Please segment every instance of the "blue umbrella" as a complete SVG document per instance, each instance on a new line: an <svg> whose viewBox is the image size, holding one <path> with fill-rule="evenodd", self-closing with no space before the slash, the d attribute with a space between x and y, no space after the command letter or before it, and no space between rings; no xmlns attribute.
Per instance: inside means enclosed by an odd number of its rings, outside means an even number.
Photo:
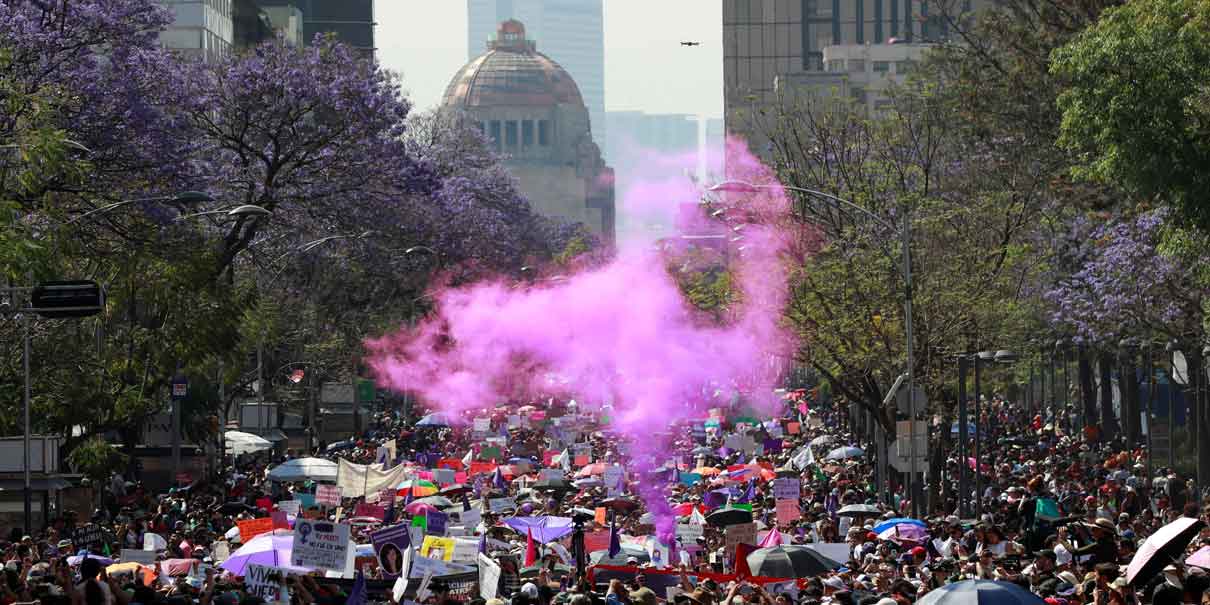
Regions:
<svg viewBox="0 0 1210 605"><path fill-rule="evenodd" d="M833 449L823 459L836 460L859 457L864 456L864 451L860 448L850 446Z"/></svg>
<svg viewBox="0 0 1210 605"><path fill-rule="evenodd" d="M872 531L876 534L900 524L916 525L927 530L927 524L920 520L909 518L893 518L881 522L874 526Z"/></svg>
<svg viewBox="0 0 1210 605"><path fill-rule="evenodd" d="M1045 601L1040 597L1013 583L993 580L968 580L944 585L927 593L924 597L917 601L917 605L1044 605Z"/></svg>

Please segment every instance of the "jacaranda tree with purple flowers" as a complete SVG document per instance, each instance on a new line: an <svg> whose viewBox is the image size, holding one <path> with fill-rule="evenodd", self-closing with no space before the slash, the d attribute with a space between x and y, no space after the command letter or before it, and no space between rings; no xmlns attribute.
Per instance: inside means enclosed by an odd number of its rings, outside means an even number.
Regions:
<svg viewBox="0 0 1210 605"><path fill-rule="evenodd" d="M1075 223L1072 240L1081 243L1072 253L1078 269L1047 293L1046 297L1053 306L1052 318L1056 323L1068 327L1078 341L1090 344L1111 342L1115 343L1124 338L1200 341L1204 331L1202 325L1205 300L1203 288L1199 284L1199 265L1207 260L1204 255L1193 259L1185 254L1172 256L1163 252L1168 214L1167 208L1145 211L1137 216L1111 220L1083 220Z"/></svg>

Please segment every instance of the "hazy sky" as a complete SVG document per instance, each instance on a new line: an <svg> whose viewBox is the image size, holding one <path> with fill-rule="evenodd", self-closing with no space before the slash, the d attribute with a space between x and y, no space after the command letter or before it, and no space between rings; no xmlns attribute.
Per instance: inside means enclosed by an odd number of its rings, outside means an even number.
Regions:
<svg viewBox="0 0 1210 605"><path fill-rule="evenodd" d="M651 113L686 113L722 117L721 0L604 0L605 34L605 102L607 110L639 110ZM453 74L467 62L467 21L465 0L377 0L376 5L378 59L385 67L403 74L403 85L419 110L436 106ZM701 41L701 47L682 47L681 40Z"/></svg>

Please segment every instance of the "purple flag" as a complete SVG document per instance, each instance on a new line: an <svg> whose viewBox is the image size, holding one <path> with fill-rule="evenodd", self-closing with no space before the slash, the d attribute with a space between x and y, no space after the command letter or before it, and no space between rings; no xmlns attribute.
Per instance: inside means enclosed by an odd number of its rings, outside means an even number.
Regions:
<svg viewBox="0 0 1210 605"><path fill-rule="evenodd" d="M508 487L508 483L504 476L500 467L497 467L493 475L493 483L496 488L502 490L507 491Z"/></svg>
<svg viewBox="0 0 1210 605"><path fill-rule="evenodd" d="M367 601L367 592L366 581L363 573L358 569L354 583L346 599L346 605L365 605Z"/></svg>
<svg viewBox="0 0 1210 605"><path fill-rule="evenodd" d="M609 549L608 553L611 558L616 557L621 551L620 536L617 529L616 520L611 524L610 535Z"/></svg>
<svg viewBox="0 0 1210 605"><path fill-rule="evenodd" d="M519 533L531 533L535 540L544 544L554 541L571 534L574 530L573 520L571 518L554 516L541 516L537 517L511 517L504 520L505 524Z"/></svg>

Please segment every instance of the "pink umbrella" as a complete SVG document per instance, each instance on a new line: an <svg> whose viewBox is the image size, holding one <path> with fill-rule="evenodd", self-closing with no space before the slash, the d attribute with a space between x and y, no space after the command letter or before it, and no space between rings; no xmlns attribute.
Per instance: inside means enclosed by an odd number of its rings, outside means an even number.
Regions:
<svg viewBox="0 0 1210 605"><path fill-rule="evenodd" d="M1165 566L1179 560L1188 545L1205 524L1199 519L1186 517L1182 517L1162 527L1146 539L1136 552L1126 570L1126 580L1132 585L1142 585L1161 572Z"/></svg>
<svg viewBox="0 0 1210 605"><path fill-rule="evenodd" d="M1187 565L1195 566L1207 569L1210 569L1210 546L1204 546L1184 560Z"/></svg>
<svg viewBox="0 0 1210 605"><path fill-rule="evenodd" d="M878 535L878 539L893 541L897 543L907 542L920 543L927 539L927 532L919 526L914 524L900 523L884 530Z"/></svg>
<svg viewBox="0 0 1210 605"><path fill-rule="evenodd" d="M421 502L413 502L406 506L404 510L408 514L414 516L425 515L429 512L440 512L437 508L427 503Z"/></svg>
<svg viewBox="0 0 1210 605"><path fill-rule="evenodd" d="M783 545L783 538L781 533L775 528L767 533L760 541L758 545L761 548L768 548Z"/></svg>

